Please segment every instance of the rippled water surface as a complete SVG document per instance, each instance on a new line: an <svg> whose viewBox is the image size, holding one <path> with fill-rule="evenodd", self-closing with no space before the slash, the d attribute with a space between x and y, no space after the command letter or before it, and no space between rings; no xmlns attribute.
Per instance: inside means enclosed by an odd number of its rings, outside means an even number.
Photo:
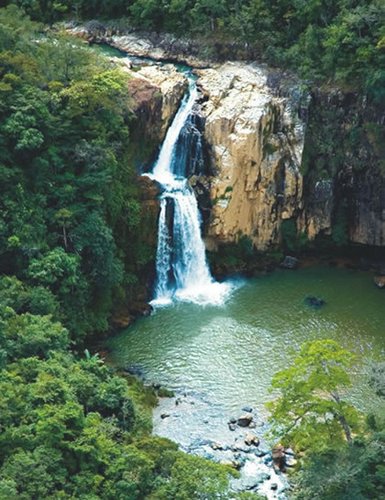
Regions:
<svg viewBox="0 0 385 500"><path fill-rule="evenodd" d="M292 354L304 341L319 338L333 338L359 355L360 363L353 374L355 383L351 396L360 406L369 408L374 402L372 391L366 385L368 362L382 353L385 346L385 291L375 288L370 274L353 270L317 267L291 271L281 270L260 278L245 281L233 294L224 307L203 307L192 304L180 303L158 310L151 317L142 319L109 342L112 363L123 368L135 364L143 368L146 379L159 382L173 389L184 389L202 394L229 413L247 404L263 410L263 405L271 396L268 390L274 372L287 366ZM320 309L313 309L303 302L308 295L323 298L327 304Z"/></svg>

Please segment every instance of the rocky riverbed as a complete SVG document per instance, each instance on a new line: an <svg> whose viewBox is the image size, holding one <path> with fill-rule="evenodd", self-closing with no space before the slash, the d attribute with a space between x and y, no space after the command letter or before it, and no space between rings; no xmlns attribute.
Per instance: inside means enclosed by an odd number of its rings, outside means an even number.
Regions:
<svg viewBox="0 0 385 500"><path fill-rule="evenodd" d="M159 436L166 437L178 443L182 450L232 467L239 471L239 477L232 479L232 488L236 491L248 491L257 492L264 495L269 499L277 499L284 500L289 486L286 476L278 466L287 467L295 464L295 460L290 451L286 454L276 453L277 457L273 460L274 455L264 439L264 435L267 430L267 425L252 407L240 407L238 414L228 415L219 406L212 403L201 394L189 392L178 392L175 396L168 398L161 398L153 416L154 433Z"/></svg>

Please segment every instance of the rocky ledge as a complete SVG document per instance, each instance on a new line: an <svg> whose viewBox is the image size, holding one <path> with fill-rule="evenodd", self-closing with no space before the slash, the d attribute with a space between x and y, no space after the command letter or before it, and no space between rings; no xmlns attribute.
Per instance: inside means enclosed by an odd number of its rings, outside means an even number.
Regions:
<svg viewBox="0 0 385 500"><path fill-rule="evenodd" d="M191 40L178 38L169 34L147 33L137 33L133 31L129 32L126 30L120 33L119 30L106 27L96 21L92 21L84 25L76 26L68 26L67 29L73 34L91 43L105 43L119 50L130 53L133 56L149 58L155 61L170 61L189 65L193 67L200 68L207 67L210 63L197 55L201 49L200 44Z"/></svg>

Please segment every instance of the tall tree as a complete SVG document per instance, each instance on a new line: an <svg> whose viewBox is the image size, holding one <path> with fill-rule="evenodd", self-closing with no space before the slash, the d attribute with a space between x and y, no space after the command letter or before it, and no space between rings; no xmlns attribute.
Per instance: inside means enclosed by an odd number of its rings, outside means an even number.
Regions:
<svg viewBox="0 0 385 500"><path fill-rule="evenodd" d="M343 348L336 342L332 340L316 340L304 344L290 367L277 373L274 377L272 383L272 389L279 391L280 395L276 400L268 404L271 411L271 422L275 435L280 437L288 444L292 445L301 450L309 450L338 447L343 442L352 442L352 431L357 429L360 421L358 412L352 405L343 399L343 391L351 385L351 380L348 371L352 366L355 358L353 354Z"/></svg>

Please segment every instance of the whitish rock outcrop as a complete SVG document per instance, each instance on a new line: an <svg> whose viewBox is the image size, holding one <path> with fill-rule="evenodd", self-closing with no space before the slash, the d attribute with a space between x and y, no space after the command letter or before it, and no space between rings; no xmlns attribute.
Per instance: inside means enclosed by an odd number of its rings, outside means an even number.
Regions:
<svg viewBox="0 0 385 500"><path fill-rule="evenodd" d="M281 221L293 217L301 210L303 182L300 167L304 141L304 123L298 118L298 109L291 97L278 96L278 89L273 90L268 84L269 74L264 68L238 63L226 63L218 68L199 70L199 86L207 100L202 104L202 112L206 120L205 129L205 138L211 150L211 156L215 173L211 180L212 214L208 229L208 236L220 243L236 242L242 234L250 237L257 249L263 250L279 242Z"/></svg>
<svg viewBox="0 0 385 500"><path fill-rule="evenodd" d="M195 42L168 34L163 34L151 32L138 34L134 32L128 32L106 27L99 23L90 21L84 25L67 27L68 31L77 36L91 42L107 44L118 49L129 53L133 56L150 58L156 61L173 61L187 64L193 67L207 67L210 63L198 57L200 43Z"/></svg>

